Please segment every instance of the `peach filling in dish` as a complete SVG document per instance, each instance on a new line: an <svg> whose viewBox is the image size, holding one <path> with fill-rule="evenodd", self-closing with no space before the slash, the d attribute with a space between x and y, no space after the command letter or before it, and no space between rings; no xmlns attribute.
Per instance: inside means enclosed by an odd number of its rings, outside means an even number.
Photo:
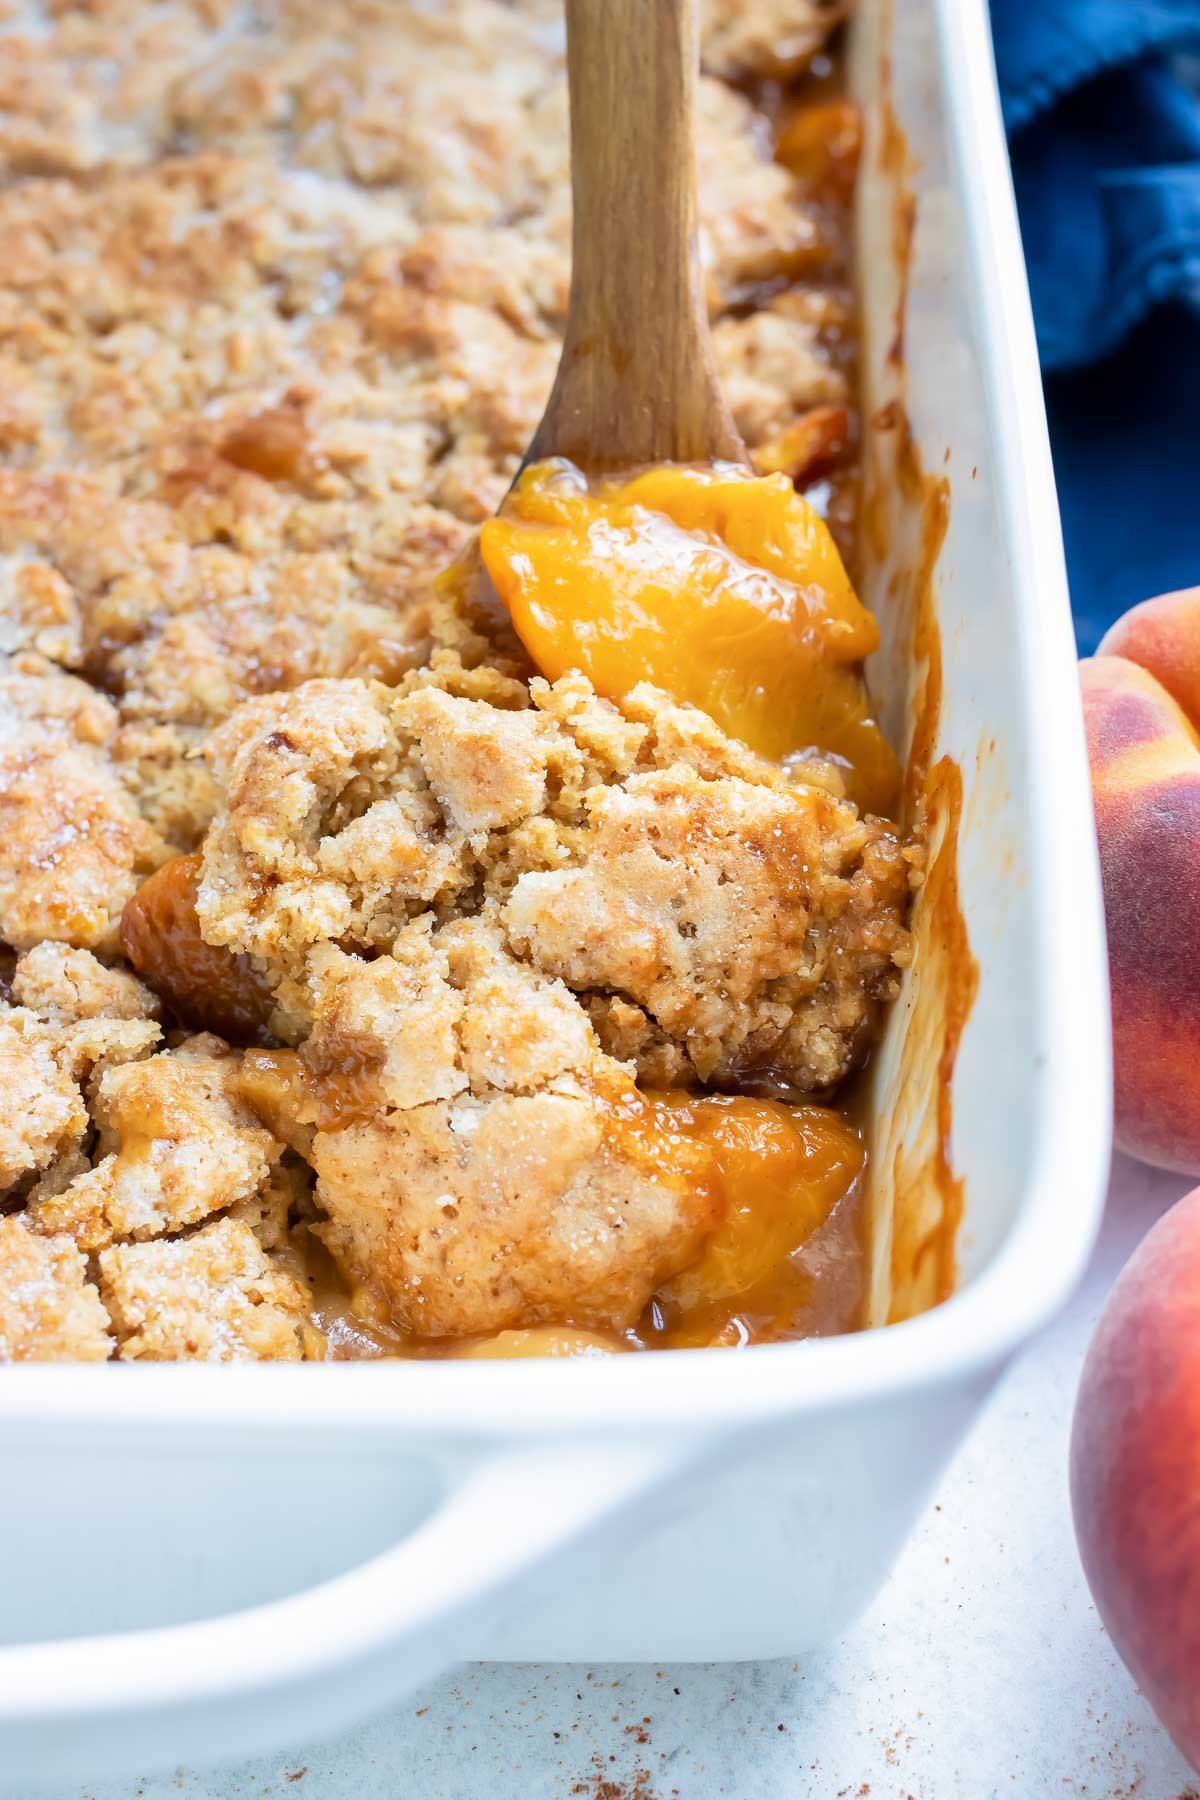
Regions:
<svg viewBox="0 0 1200 1800"><path fill-rule="evenodd" d="M828 8L776 58L770 9L753 1L706 24L697 134L703 250L715 362L754 470L657 467L591 485L563 463L515 472L554 376L569 289L568 167L561 60L538 0L377 9L353 1L336 34L313 10L257 16L231 36L189 24L148 59L140 7L118 42L104 18L48 27L33 51L0 36L32 169L0 193L0 223L31 251L3 292L16 344L0 440L0 1361L587 1356L757 1342L853 1329L861 1322L863 1142L848 1098L912 954L907 919L924 852L897 818L900 781L862 675L878 634L854 590L858 449L850 208L861 121L839 92ZM210 96L237 90L236 126Z"/></svg>
<svg viewBox="0 0 1200 1800"><path fill-rule="evenodd" d="M849 799L849 790L895 792L895 766L871 717L859 662L876 639L825 525L784 480L731 470L659 469L593 491L566 465L530 469L503 515L483 528L479 553L539 673L524 684L425 669L392 691L372 682L314 683L236 716L213 737L225 802L200 851L163 865L126 904L121 941L132 964L184 1021L268 1046L243 1050L231 1080L237 1104L314 1183L308 1214L286 1232L331 1354L524 1355L748 1343L839 1324L856 1257L851 1227L865 1150L855 1127L819 1103L860 1062L907 953L904 912L915 851ZM65 1196L32 1209L50 1227L76 1218ZM445 578L451 586L480 578L466 563Z"/></svg>
<svg viewBox="0 0 1200 1800"><path fill-rule="evenodd" d="M101 1136L88 1156L76 1130L66 1159L28 1189L21 1229L94 1259L98 1291L76 1265L80 1294L106 1309L125 1354L348 1355L567 1355L752 1342L844 1326L857 1275L855 1201L865 1153L856 1128L822 1101L862 1062L909 953L905 911L920 852L851 795L895 796L896 768L871 715L860 661L876 640L825 525L785 480L728 469L657 469L591 490L569 466L531 468L503 514L482 529L479 555L534 666L525 678L435 661L388 687L369 677L316 681L242 705L207 741L219 804L199 849L152 872L125 904L120 943L140 981L135 1012L162 1006L190 1036L131 1063L76 1048L52 1009L26 1008L13 1042L77 1100L90 1083ZM210 1258L234 1297L218 1328L185 1305ZM445 578L461 588L485 577L467 562Z"/></svg>

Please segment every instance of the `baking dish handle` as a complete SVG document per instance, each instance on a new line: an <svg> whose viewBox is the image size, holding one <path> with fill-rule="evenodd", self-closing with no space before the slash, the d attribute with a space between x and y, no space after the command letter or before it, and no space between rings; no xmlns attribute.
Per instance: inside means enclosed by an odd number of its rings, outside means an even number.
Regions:
<svg viewBox="0 0 1200 1800"><path fill-rule="evenodd" d="M140 1768L158 1762L243 1755L287 1741L328 1735L444 1669L466 1650L479 1650L478 1620L512 1585L691 1461L679 1439L672 1445L607 1441L607 1445L544 1444L498 1454L474 1465L409 1537L355 1568L297 1594L216 1618L130 1632L0 1648L0 1766L8 1778Z"/></svg>

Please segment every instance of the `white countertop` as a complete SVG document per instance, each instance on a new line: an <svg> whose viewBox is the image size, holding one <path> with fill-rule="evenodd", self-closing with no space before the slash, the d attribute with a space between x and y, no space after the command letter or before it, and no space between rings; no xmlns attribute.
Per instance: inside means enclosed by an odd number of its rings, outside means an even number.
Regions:
<svg viewBox="0 0 1200 1800"><path fill-rule="evenodd" d="M409 1800L852 1800L987 1800L1087 1796L1089 1800L1200 1800L1200 1790L1111 1651L1087 1594L1075 1555L1066 1497L1066 1438L1079 1363L1104 1297L1137 1238L1187 1184L1119 1163L1103 1234L1083 1288L1063 1318L1011 1371L963 1449L884 1593L855 1631L827 1653L794 1663L628 1667L475 1666L447 1677L346 1738L215 1772L186 1772L74 1791L60 1800Z"/></svg>

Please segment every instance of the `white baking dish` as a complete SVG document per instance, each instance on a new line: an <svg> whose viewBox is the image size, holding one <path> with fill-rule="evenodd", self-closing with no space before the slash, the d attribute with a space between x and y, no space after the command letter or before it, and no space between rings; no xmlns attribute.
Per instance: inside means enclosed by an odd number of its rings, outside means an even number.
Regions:
<svg viewBox="0 0 1200 1800"><path fill-rule="evenodd" d="M799 1652L841 1631L878 1588L949 1453L1008 1358L1059 1306L1079 1274L1098 1218L1108 1151L1108 1026L1098 884L1058 522L1024 276L996 98L984 0L895 0L863 0L853 51L853 84L870 101L890 55L896 110L914 155L918 218L905 346L911 422L926 465L950 474L950 525L936 575L946 692L938 747L960 763L967 786L959 879L981 983L955 1074L953 1160L966 1185L958 1293L942 1306L881 1332L739 1354L707 1351L586 1363L9 1368L0 1379L0 1439L6 1500L0 1648L0 1781L19 1785L240 1754L331 1733L457 1657L632 1659L740 1658ZM894 201L875 104L863 202L871 400L888 399ZM909 994L894 1016L881 1080L919 1098L926 1075L903 1045L915 997ZM902 716L908 675L893 655L875 675ZM886 569L879 568L867 593L887 620Z"/></svg>

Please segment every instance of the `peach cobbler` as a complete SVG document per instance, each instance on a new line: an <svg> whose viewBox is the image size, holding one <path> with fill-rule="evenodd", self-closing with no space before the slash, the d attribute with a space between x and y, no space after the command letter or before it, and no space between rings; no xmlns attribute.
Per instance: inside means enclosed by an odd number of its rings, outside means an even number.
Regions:
<svg viewBox="0 0 1200 1800"><path fill-rule="evenodd" d="M704 257L717 366L755 470L658 468L590 485L567 463L536 464L507 492L553 381L566 305L570 230L562 24L551 0L352 0L333 15L314 0L57 0L48 10L9 6L0 33L0 650L0 1359L264 1359L581 1354L764 1340L853 1327L862 1283L857 1209L865 1146L838 1090L866 1058L910 952L906 913L923 859L897 823L900 777L861 675L877 631L854 591L857 422L847 228L859 129L827 46L842 9L826 0L709 0L698 143Z"/></svg>

